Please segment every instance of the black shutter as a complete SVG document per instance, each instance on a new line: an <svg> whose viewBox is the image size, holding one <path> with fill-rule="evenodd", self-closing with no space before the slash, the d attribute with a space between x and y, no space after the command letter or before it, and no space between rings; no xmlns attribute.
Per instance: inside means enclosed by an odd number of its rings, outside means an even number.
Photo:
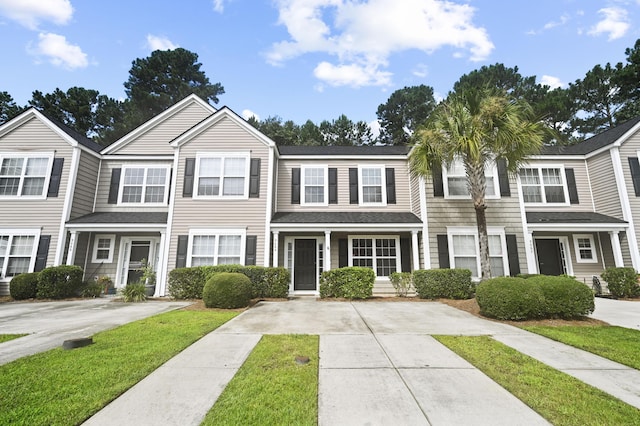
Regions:
<svg viewBox="0 0 640 426"><path fill-rule="evenodd" d="M447 235L443 234L437 236L438 255L439 261L439 268L450 268L449 256L448 239Z"/></svg>
<svg viewBox="0 0 640 426"><path fill-rule="evenodd" d="M396 204L395 178L395 172L394 168L386 168L385 173L386 171L386 180L387 204Z"/></svg>
<svg viewBox="0 0 640 426"><path fill-rule="evenodd" d="M187 254L188 248L188 242L189 238L188 235L179 235L178 238L177 252L176 263L176 268L181 268L186 267Z"/></svg>
<svg viewBox="0 0 640 426"><path fill-rule="evenodd" d="M338 253L339 251L338 256L339 260L338 265L339 268L347 267L349 263L348 262L348 240L346 239L339 239L338 242L338 249L339 247Z"/></svg>
<svg viewBox="0 0 640 426"><path fill-rule="evenodd" d="M34 267L34 272L39 272L43 270L46 266L47 259L49 250L51 235L40 235L39 243L36 255L36 259Z"/></svg>
<svg viewBox="0 0 640 426"><path fill-rule="evenodd" d="M121 174L121 168L112 169L110 184L108 199L108 204L117 204L118 198L119 185Z"/></svg>
<svg viewBox="0 0 640 426"><path fill-rule="evenodd" d="M411 272L411 267L412 263L411 258L412 258L411 253L411 238L400 238L400 243L401 265L401 272Z"/></svg>
<svg viewBox="0 0 640 426"><path fill-rule="evenodd" d="M570 168L565 169L565 173L567 184L570 202L572 204L579 204L578 194L576 184L575 178L574 169Z"/></svg>
<svg viewBox="0 0 640 426"><path fill-rule="evenodd" d="M300 168L292 168L291 193L291 204L300 204Z"/></svg>
<svg viewBox="0 0 640 426"><path fill-rule="evenodd" d="M358 197L358 168L349 168L349 190L350 204L359 204Z"/></svg>
<svg viewBox="0 0 640 426"><path fill-rule="evenodd" d="M506 160L504 159L498 159L497 164L498 179L500 190L500 195L503 197L511 197L510 189L509 174L508 175Z"/></svg>
<svg viewBox="0 0 640 426"><path fill-rule="evenodd" d="M53 165L49 185L48 190L47 197L57 197L59 192L59 188L61 180L62 171L64 162L64 158L54 158Z"/></svg>
<svg viewBox="0 0 640 426"><path fill-rule="evenodd" d="M338 200L337 177L337 168L328 168L328 190L329 204L338 204Z"/></svg>
<svg viewBox="0 0 640 426"><path fill-rule="evenodd" d="M433 189L434 193L434 197L444 197L444 188L443 183L442 168L439 166L434 166L432 170Z"/></svg>
<svg viewBox="0 0 640 426"><path fill-rule="evenodd" d="M513 276L520 274L520 266L518 252L517 244L516 235L512 234L506 234L506 240L508 259L509 267L510 271L510 275Z"/></svg>
<svg viewBox="0 0 640 426"><path fill-rule="evenodd" d="M245 265L256 265L257 240L257 236L253 235L247 235L246 238L245 262Z"/></svg>
<svg viewBox="0 0 640 426"><path fill-rule="evenodd" d="M250 198L259 198L260 180L260 168L261 162L260 158L251 159L250 166L250 172L249 195Z"/></svg>
<svg viewBox="0 0 640 426"><path fill-rule="evenodd" d="M185 158L185 167L183 189L183 197L193 197L193 192L195 173L195 164L196 158Z"/></svg>
<svg viewBox="0 0 640 426"><path fill-rule="evenodd" d="M640 196L640 164L637 157L629 157L628 159L630 168L631 176L632 181L635 193L635 196Z"/></svg>

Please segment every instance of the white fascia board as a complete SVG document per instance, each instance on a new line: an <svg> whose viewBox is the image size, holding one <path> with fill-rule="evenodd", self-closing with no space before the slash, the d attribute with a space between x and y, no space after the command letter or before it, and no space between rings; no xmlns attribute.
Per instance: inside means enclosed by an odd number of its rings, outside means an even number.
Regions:
<svg viewBox="0 0 640 426"><path fill-rule="evenodd" d="M576 224L558 223L550 224L528 224L528 228L530 231L547 232L561 232L565 231L570 232L597 232L601 231L605 232L610 231L625 231L629 228L628 224L608 224L604 223L586 224Z"/></svg>
<svg viewBox="0 0 640 426"><path fill-rule="evenodd" d="M390 156L372 155L366 156L354 154L352 155L280 155L279 158L283 160L322 160L324 161L329 160L333 160L358 159L382 161L393 160L406 160L407 156L405 155L388 155Z"/></svg>
<svg viewBox="0 0 640 426"><path fill-rule="evenodd" d="M523 164L523 165L527 165L531 161L555 161L562 160L560 161L573 160L577 160L581 161L585 159L585 155L575 154L577 155L532 155L527 157Z"/></svg>
<svg viewBox="0 0 640 426"><path fill-rule="evenodd" d="M111 160L134 161L151 161L155 160L170 161L174 161L174 155L104 155L101 157L105 160Z"/></svg>
<svg viewBox="0 0 640 426"><path fill-rule="evenodd" d="M66 229L84 232L101 232L103 231L120 232L140 230L147 232L157 232L166 231L167 226L160 224L86 224L66 224Z"/></svg>
<svg viewBox="0 0 640 426"><path fill-rule="evenodd" d="M330 231L334 232L341 231L348 231L361 233L364 232L395 232L399 230L404 231L421 231L423 224L360 224L328 223L326 224L271 224L271 230L275 232L323 232Z"/></svg>

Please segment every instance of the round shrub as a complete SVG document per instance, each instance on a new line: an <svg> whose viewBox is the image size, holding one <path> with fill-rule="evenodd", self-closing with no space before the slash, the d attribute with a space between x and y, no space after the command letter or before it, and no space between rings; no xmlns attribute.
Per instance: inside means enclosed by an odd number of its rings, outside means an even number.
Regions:
<svg viewBox="0 0 640 426"><path fill-rule="evenodd" d="M545 299L543 316L546 318L573 318L587 315L593 312L595 308L593 291L587 286L571 277L565 276L551 276L539 275L527 279L527 283L534 284L540 287Z"/></svg>
<svg viewBox="0 0 640 426"><path fill-rule="evenodd" d="M43 269L39 274L38 281L37 298L45 299L47 298L54 299L58 299L76 296L82 285L83 271L81 267L73 265L62 265Z"/></svg>
<svg viewBox="0 0 640 426"><path fill-rule="evenodd" d="M638 283L638 274L634 268L611 267L604 270L601 275L602 279L606 281L608 289L613 296L617 298L627 298L640 296L640 286Z"/></svg>
<svg viewBox="0 0 640 426"><path fill-rule="evenodd" d="M9 291L12 298L16 300L23 300L32 298L36 298L39 272L35 272L33 273L22 273L12 278L9 287Z"/></svg>
<svg viewBox="0 0 640 426"><path fill-rule="evenodd" d="M542 316L545 300L543 293L539 286L522 278L512 277L500 277L487 280L482 282L477 286L476 293L476 299L482 315L503 320L521 320L538 318Z"/></svg>
<svg viewBox="0 0 640 426"><path fill-rule="evenodd" d="M240 273L224 272L220 272L211 276L205 285L203 291L203 300L206 307L211 308L221 308L228 309L244 307L248 306L251 299L251 283L249 278L245 275Z"/></svg>

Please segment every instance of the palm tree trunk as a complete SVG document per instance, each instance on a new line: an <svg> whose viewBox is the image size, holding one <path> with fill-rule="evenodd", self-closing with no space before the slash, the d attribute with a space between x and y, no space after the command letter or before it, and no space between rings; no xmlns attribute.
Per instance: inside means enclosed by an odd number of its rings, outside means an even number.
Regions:
<svg viewBox="0 0 640 426"><path fill-rule="evenodd" d="M486 220L486 205L482 205L480 206L475 206L475 209L479 242L479 251L481 271L481 280L491 279L491 269L489 252L487 227Z"/></svg>
<svg viewBox="0 0 640 426"><path fill-rule="evenodd" d="M479 244L480 268L480 274L481 280L491 279L491 274L486 217L486 204L485 200L486 190L486 178L484 174L484 161L477 164L469 162L465 164L469 190L473 201L476 216Z"/></svg>

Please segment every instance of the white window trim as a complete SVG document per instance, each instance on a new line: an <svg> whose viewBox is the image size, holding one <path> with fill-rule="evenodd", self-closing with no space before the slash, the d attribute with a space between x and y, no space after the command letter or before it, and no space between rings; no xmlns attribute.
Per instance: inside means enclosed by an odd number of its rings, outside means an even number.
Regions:
<svg viewBox="0 0 640 426"><path fill-rule="evenodd" d="M2 164L2 161L6 158L21 158L25 159L32 158L47 158L48 161L42 193L41 195L0 195L0 199L46 199L53 166L54 153L48 152L31 152L27 153L9 152L0 152L0 168ZM21 185L19 189L22 189L22 185L24 181L24 175L20 177L21 181Z"/></svg>
<svg viewBox="0 0 640 426"><path fill-rule="evenodd" d="M113 259L115 244L115 238L116 240L115 234L96 234L94 238L94 244L92 254L92 263L113 263ZM107 259L98 259L97 257L98 249L99 251L98 243L100 239L108 239L110 242L109 249L108 247L109 253Z"/></svg>
<svg viewBox="0 0 640 426"><path fill-rule="evenodd" d="M523 169L537 169L539 178L540 180L541 194L544 200L543 202L528 202L524 200L523 187L532 185L526 185L522 183L519 169L517 174L520 185L521 193L523 201L526 206L569 206L570 204L567 181L566 180L565 165L556 163L552 164L536 163L527 163L520 168ZM559 169L562 181L564 197L565 201L562 203L546 202L546 194L544 190L544 186L542 178L541 168L550 169Z"/></svg>
<svg viewBox="0 0 640 426"><path fill-rule="evenodd" d="M34 242L31 255L30 256L30 260L28 272L32 272L34 270L39 242L41 233L41 229L0 229L0 235L6 235L10 236L7 248L7 253L3 256L4 260L2 267L0 267L0 281L6 282L11 280L13 277L6 277L9 256L8 256L11 245L12 238L16 236L34 236Z"/></svg>
<svg viewBox="0 0 640 426"><path fill-rule="evenodd" d="M322 165L314 166L308 165L310 166L302 166L301 169L300 185L301 191L301 205L306 206L328 206L328 165ZM306 190L305 179L306 173L308 169L322 169L324 176L324 181L323 196L324 202L320 203L314 202L306 202Z"/></svg>
<svg viewBox="0 0 640 426"><path fill-rule="evenodd" d="M387 206L386 181L386 165L365 165L367 166L360 165L358 168L358 195L359 205L364 206ZM363 196L363 182L362 173L363 169L380 169L381 175L381 186L382 202L365 202Z"/></svg>
<svg viewBox="0 0 640 426"><path fill-rule="evenodd" d="M592 234L573 234L573 238L575 257L577 263L597 263L598 261L595 240ZM588 239L590 243L590 248L592 255L592 259L582 259L580 256L580 249L578 239Z"/></svg>
<svg viewBox="0 0 640 426"><path fill-rule="evenodd" d="M250 172L250 166L251 158L249 152L200 152L196 154L196 163L194 175L193 199L200 199L209 200L213 199L222 200L230 200L249 199ZM201 159L206 158L229 158L231 157L240 157L245 158L244 187L242 195L199 195L200 165ZM221 174L220 191L223 191L223 182L224 176ZM224 164L221 169L224 170Z"/></svg>
<svg viewBox="0 0 640 426"><path fill-rule="evenodd" d="M450 195L449 190L448 181L449 173L448 169L444 163L441 168L442 172L442 176L444 192L445 199L458 199L467 200L471 199L471 195ZM493 183L494 195L485 195L485 199L501 199L500 192L498 173L496 162L492 160L490 168L492 175L490 175L493 179ZM463 161L457 158L453 161ZM457 174L452 176L458 176ZM485 175L486 178L486 172Z"/></svg>
<svg viewBox="0 0 640 426"><path fill-rule="evenodd" d="M353 239L373 239L372 244L373 250L372 254L373 264L373 270L376 275L376 280L388 280L389 276L377 276L377 268L375 248L376 247L375 240L380 239L391 239L395 240L396 248L396 272L401 272L402 266L400 239L399 235L348 235L348 264L351 268L353 265Z"/></svg>
<svg viewBox="0 0 640 426"><path fill-rule="evenodd" d="M475 239L475 247L476 267L479 274L481 274L481 269L479 247L479 239L477 227L447 227L447 235L449 251L449 261L452 268L455 268L455 254L453 251L453 235L473 235ZM506 234L503 227L487 227L487 235L492 236L496 235L500 237L500 239L502 250L503 269L505 274L504 276L509 276L510 274L508 254L506 244ZM477 280L481 278L480 276L472 276L472 279Z"/></svg>
<svg viewBox="0 0 640 426"><path fill-rule="evenodd" d="M217 243L220 236L241 236L240 260L240 264L244 265L246 254L246 229L236 228L238 229L223 229L201 228L194 228L189 230L188 246L186 264L187 268L192 266L193 248L193 240L195 236L216 236L216 245L214 249L214 265L218 265L218 247Z"/></svg>
<svg viewBox="0 0 640 426"><path fill-rule="evenodd" d="M167 205L168 201L170 173L171 166L163 164L128 164L122 166L122 170L118 193L118 205L123 206L133 206L137 205L154 206L162 206ZM142 186L141 202L122 202L125 178L127 169L144 169L144 178ZM144 201L146 193L147 185L146 181L149 168L150 169L165 169L165 178L163 200L162 202L146 202ZM129 187L133 185L125 185ZM153 186L160 186L158 185L150 185Z"/></svg>

